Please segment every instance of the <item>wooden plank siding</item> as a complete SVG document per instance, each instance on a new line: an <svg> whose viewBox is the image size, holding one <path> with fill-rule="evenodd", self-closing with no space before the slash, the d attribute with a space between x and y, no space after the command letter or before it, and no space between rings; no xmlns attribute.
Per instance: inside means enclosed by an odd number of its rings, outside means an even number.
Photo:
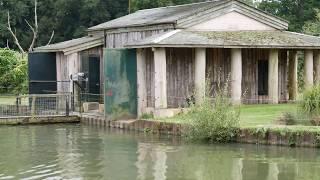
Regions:
<svg viewBox="0 0 320 180"><path fill-rule="evenodd" d="M155 101L154 96L155 98L154 83L154 56L153 52L151 48L147 48L145 52L146 54L146 68L145 73L146 71L146 79L147 97L147 107L154 107L155 105Z"/></svg>
<svg viewBox="0 0 320 180"><path fill-rule="evenodd" d="M267 95L263 96L258 94L258 61L268 61L268 56L269 50L265 49L242 49L242 55L243 63L242 68L243 72L242 81L243 103L248 104L265 103L269 103L269 98ZM287 60L287 50L279 50L279 88L279 102L286 102L288 99L288 95L287 85L288 87L287 76L288 67Z"/></svg>
<svg viewBox="0 0 320 180"><path fill-rule="evenodd" d="M168 108L186 107L187 103L187 98L190 98L194 93L194 77L195 61L194 63L195 56L195 52L193 48L166 48L167 66L167 96Z"/></svg>
<svg viewBox="0 0 320 180"><path fill-rule="evenodd" d="M104 90L104 68L103 51L103 46L98 46L100 47L97 47L85 50L80 52L80 57L81 61L86 59L87 60L89 59L87 58L91 56L100 57L100 94L103 94ZM83 66L82 68L81 66L81 72L82 70ZM87 64L89 63L84 63ZM82 62L81 64L83 64Z"/></svg>
<svg viewBox="0 0 320 180"><path fill-rule="evenodd" d="M230 85L230 81L231 63L231 58L230 49L215 48L211 48L206 50L206 56L207 54L206 61L206 68L207 80L209 80L210 81L206 84L210 85L211 95L212 96L214 96L217 91L217 90L221 90L225 88L225 85Z"/></svg>
<svg viewBox="0 0 320 180"><path fill-rule="evenodd" d="M242 73L243 71L242 80L242 89L243 97L242 95L243 103L247 104L264 103L268 102L268 96L260 95L258 93L258 62L261 61L268 61L269 55L269 50L263 49L242 49Z"/></svg>
<svg viewBox="0 0 320 180"><path fill-rule="evenodd" d="M96 56L100 57L100 72L101 93L103 93L104 76L103 75L103 51L102 46L98 47L97 47L86 50L68 55L64 55L63 53L59 52L58 51L56 56L57 76L57 92L60 93L72 92L72 83L70 80L70 75L76 73L78 73L82 71L81 62L83 58L91 56Z"/></svg>
<svg viewBox="0 0 320 180"><path fill-rule="evenodd" d="M280 103L285 103L289 100L288 83L288 65L289 67L288 60L288 51L286 50L279 50L279 82L278 80L279 86L279 99Z"/></svg>
<svg viewBox="0 0 320 180"><path fill-rule="evenodd" d="M106 33L106 48L124 48L124 45L128 43L138 41L146 38L151 36L166 32L174 29L153 29L155 30L136 31L127 32L113 33Z"/></svg>

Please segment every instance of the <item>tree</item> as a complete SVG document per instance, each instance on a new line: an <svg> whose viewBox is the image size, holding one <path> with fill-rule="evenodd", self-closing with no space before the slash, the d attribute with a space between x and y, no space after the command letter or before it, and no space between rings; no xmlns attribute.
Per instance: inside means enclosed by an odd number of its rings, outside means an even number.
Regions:
<svg viewBox="0 0 320 180"><path fill-rule="evenodd" d="M21 54L18 53L14 51L7 49L1 49L0 47L0 93L27 93L28 85L27 80L28 82L27 67L27 62L26 58L22 58Z"/></svg>
<svg viewBox="0 0 320 180"><path fill-rule="evenodd" d="M302 32L302 28L306 21L313 21L315 18L316 12L314 8L320 8L320 1L318 0L280 0L282 1L276 0L264 0L259 4L259 8L272 14L283 18L289 21L289 30L293 31Z"/></svg>
<svg viewBox="0 0 320 180"><path fill-rule="evenodd" d="M303 28L303 32L307 34L318 36L320 36L320 10L318 9L317 8L316 13L317 11L316 20L312 21L308 21L304 24Z"/></svg>

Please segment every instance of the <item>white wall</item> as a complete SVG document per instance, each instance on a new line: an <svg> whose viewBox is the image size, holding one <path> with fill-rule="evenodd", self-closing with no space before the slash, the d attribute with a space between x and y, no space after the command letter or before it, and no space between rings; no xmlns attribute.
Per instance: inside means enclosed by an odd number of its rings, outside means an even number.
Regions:
<svg viewBox="0 0 320 180"><path fill-rule="evenodd" d="M201 23L190 28L188 29L193 30L214 31L229 31L250 30L275 30L274 28L260 22L256 20L241 14L237 12L232 12L216 17L208 21L204 22Z"/></svg>

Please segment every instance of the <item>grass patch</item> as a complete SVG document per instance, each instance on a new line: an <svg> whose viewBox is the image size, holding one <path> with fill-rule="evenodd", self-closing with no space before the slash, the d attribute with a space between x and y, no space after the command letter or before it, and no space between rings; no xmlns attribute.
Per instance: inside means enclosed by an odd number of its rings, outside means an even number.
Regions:
<svg viewBox="0 0 320 180"><path fill-rule="evenodd" d="M269 104L261 104L259 105L243 105L239 108L241 108L240 119L240 126L243 127L261 125L267 125L274 124L277 119L284 113L286 112L290 112L295 113L297 109L297 105L295 104L275 104L277 105Z"/></svg>
<svg viewBox="0 0 320 180"><path fill-rule="evenodd" d="M282 114L286 112L290 112L295 113L297 109L297 105L295 104L275 104L277 105L269 104L257 104L255 105L242 105L237 108L240 108L240 126L243 127L248 127L262 125L270 125L275 124L275 122ZM163 118L157 119L157 120L165 122L180 123L188 123L184 115L177 115L177 116L169 118Z"/></svg>
<svg viewBox="0 0 320 180"><path fill-rule="evenodd" d="M0 97L0 104L3 105L15 105L16 103L16 97Z"/></svg>

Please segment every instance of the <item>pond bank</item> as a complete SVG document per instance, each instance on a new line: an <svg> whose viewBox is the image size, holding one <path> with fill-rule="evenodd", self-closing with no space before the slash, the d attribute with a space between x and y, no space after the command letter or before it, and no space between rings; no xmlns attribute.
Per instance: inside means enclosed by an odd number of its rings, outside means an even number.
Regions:
<svg viewBox="0 0 320 180"><path fill-rule="evenodd" d="M258 144L269 145L289 146L296 147L320 147L320 127L308 126L282 126L279 125L275 126L260 126L240 128L237 138L234 140L238 143ZM177 123L166 122L146 120L133 120L111 121L104 120L103 118L99 119L95 118L82 118L80 122L90 125L95 125L107 127L117 128L127 130L134 130L149 133L164 134L180 136L182 133L185 126L181 124Z"/></svg>

